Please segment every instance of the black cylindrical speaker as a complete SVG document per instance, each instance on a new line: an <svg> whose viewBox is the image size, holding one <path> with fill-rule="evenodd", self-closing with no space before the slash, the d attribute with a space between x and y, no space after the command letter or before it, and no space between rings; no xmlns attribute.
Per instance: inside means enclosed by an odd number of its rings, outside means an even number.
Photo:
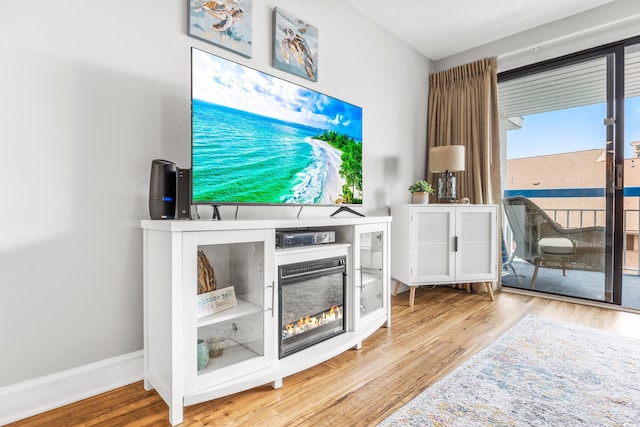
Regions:
<svg viewBox="0 0 640 427"><path fill-rule="evenodd" d="M172 219L175 217L176 205L176 188L177 184L176 165L169 161L158 159L152 161L150 181L149 200L149 211L151 219Z"/></svg>

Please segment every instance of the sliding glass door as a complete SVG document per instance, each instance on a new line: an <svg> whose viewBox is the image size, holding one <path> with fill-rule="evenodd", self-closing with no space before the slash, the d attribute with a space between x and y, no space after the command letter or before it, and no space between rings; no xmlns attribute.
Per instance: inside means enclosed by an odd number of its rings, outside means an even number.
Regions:
<svg viewBox="0 0 640 427"><path fill-rule="evenodd" d="M509 234L505 235L509 261L503 277L503 286L536 290L542 292L606 302L613 302L612 256L611 219L613 215L615 156L613 140L611 115L613 110L614 87L608 83L613 72L615 53L603 52L548 64L521 74L502 75L499 84L499 105L503 121L508 129L506 133L504 203Z"/></svg>
<svg viewBox="0 0 640 427"><path fill-rule="evenodd" d="M499 74L499 101L503 131L504 223L503 286L513 287L610 303L640 310L640 37L559 59Z"/></svg>
<svg viewBox="0 0 640 427"><path fill-rule="evenodd" d="M640 38L636 37L600 48L500 74L499 79L499 101L503 130L504 207L506 214L504 232L504 286L600 301L640 310ZM551 225L544 225L539 218L546 218Z"/></svg>

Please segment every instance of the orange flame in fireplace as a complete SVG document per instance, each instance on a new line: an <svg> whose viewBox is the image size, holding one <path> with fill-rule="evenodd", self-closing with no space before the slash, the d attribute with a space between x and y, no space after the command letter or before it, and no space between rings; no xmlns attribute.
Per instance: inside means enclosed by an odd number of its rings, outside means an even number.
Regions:
<svg viewBox="0 0 640 427"><path fill-rule="evenodd" d="M340 319L342 318L342 314L340 308L334 305L329 309L331 310L322 313L318 316L314 316L306 315L305 317L301 317L295 322L292 321L283 327L283 336L286 337L302 333L306 331Z"/></svg>

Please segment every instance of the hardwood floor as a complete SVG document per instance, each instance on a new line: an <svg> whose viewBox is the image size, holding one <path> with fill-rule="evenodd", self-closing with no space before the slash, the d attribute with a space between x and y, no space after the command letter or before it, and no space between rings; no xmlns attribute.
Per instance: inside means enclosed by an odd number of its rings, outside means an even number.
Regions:
<svg viewBox="0 0 640 427"><path fill-rule="evenodd" d="M496 293L496 301L492 303L485 294L471 294L448 287L428 288L417 288L414 308L408 306L408 291L392 298L392 327L381 329L364 342L361 350L350 350L320 365L284 379L282 388L277 390L266 386L185 408L184 426L366 426L375 425L468 358L492 342L527 313L640 337L640 315L618 311L502 292ZM168 426L168 408L155 391L144 392L142 381L15 423L10 426Z"/></svg>

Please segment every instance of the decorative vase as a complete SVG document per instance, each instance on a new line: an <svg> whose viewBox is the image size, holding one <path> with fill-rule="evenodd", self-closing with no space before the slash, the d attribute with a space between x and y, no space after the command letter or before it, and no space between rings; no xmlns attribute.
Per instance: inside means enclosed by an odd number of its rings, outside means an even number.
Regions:
<svg viewBox="0 0 640 427"><path fill-rule="evenodd" d="M208 345L206 341L202 339L197 339L197 369L200 370L204 368L208 364L209 358L209 350Z"/></svg>
<svg viewBox="0 0 640 427"><path fill-rule="evenodd" d="M412 203L415 204L428 204L429 202L429 197L428 193L424 192L415 192L413 193L412 194Z"/></svg>
<svg viewBox="0 0 640 427"><path fill-rule="evenodd" d="M224 346L225 338L211 338L206 341L208 342L209 358L214 358L222 356Z"/></svg>

